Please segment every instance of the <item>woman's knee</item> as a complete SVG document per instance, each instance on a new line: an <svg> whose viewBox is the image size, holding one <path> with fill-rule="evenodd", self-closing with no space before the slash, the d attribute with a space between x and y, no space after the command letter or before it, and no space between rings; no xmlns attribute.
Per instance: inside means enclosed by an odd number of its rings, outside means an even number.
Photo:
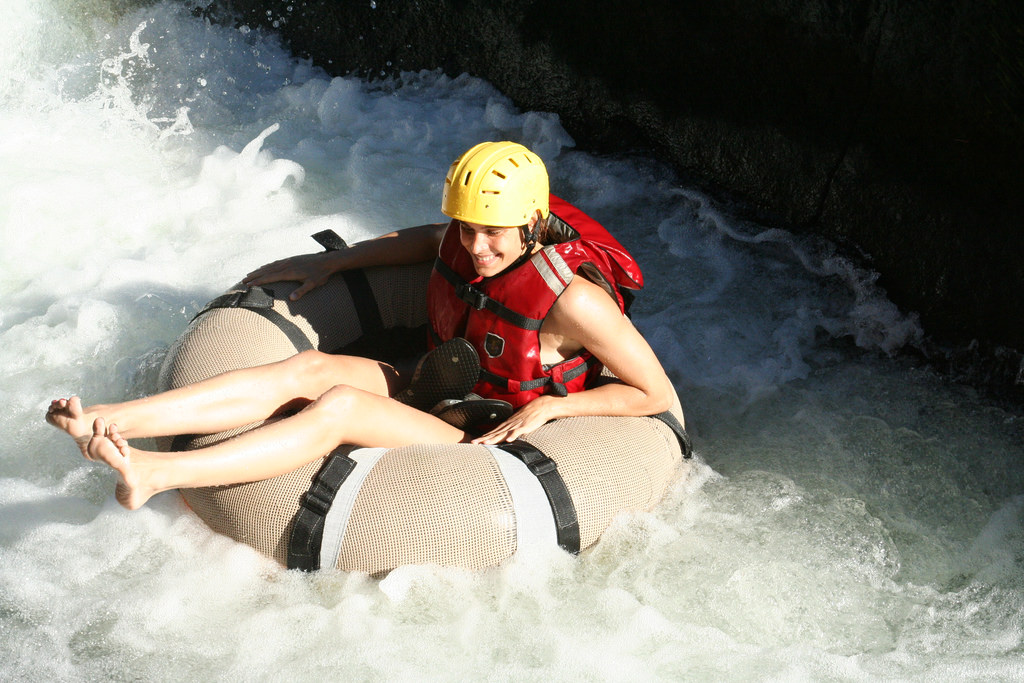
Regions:
<svg viewBox="0 0 1024 683"><path fill-rule="evenodd" d="M282 361L281 365L285 372L287 379L294 381L297 385L304 386L308 384L310 380L320 377L324 369L328 354L314 349L300 352Z"/></svg>
<svg viewBox="0 0 1024 683"><path fill-rule="evenodd" d="M314 371L322 365L327 354L317 350L313 349L299 352L281 362L283 365L296 373Z"/></svg>
<svg viewBox="0 0 1024 683"><path fill-rule="evenodd" d="M365 392L345 384L340 384L332 387L314 401L309 408L323 411L333 416L350 415L358 408L361 401L365 399Z"/></svg>
<svg viewBox="0 0 1024 683"><path fill-rule="evenodd" d="M392 368L382 363L364 358L342 355L329 354L314 350L301 352L284 361L287 378L297 390L311 397L326 393L333 386L348 385L380 395L390 395L391 385L395 374Z"/></svg>

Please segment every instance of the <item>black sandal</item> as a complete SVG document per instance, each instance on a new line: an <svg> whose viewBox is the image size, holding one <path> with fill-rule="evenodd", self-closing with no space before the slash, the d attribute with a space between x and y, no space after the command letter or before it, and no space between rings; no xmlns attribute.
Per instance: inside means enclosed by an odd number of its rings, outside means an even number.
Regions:
<svg viewBox="0 0 1024 683"><path fill-rule="evenodd" d="M447 399L461 399L471 392L479 377L480 370L479 357L474 347L462 337L456 337L435 348L423 357L418 364L408 387L393 398L427 413L439 403Z"/></svg>
<svg viewBox="0 0 1024 683"><path fill-rule="evenodd" d="M465 400L451 399L440 402L431 410L431 414L463 431L472 431L479 425L485 425L503 421L512 415L513 411L511 404L505 401L497 399L485 399L474 396Z"/></svg>

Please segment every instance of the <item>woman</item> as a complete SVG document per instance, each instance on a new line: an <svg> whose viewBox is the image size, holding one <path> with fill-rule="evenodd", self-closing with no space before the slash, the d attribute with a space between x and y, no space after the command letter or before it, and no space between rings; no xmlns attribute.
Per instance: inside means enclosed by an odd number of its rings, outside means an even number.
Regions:
<svg viewBox="0 0 1024 683"><path fill-rule="evenodd" d="M430 318L439 342L463 334L474 344L485 367L474 391L486 398L506 400L518 410L477 438L435 416L394 399L410 379L390 365L364 358L307 351L277 363L225 373L197 383L134 401L83 407L78 397L53 400L45 419L72 436L87 459L102 461L120 473L117 501L134 510L159 491L255 481L281 475L329 452L342 443L376 447L394 447L416 443L497 443L515 440L555 418L583 415L651 416L670 409L673 387L651 349L623 314L622 301L608 281L614 266L586 270L605 286L574 275L577 265L608 258L579 241L545 247L545 232L552 228L547 172L538 156L511 141L477 144L453 163L446 179L441 209L452 222L411 228L360 243L346 250L288 258L257 269L244 280L249 286L284 280L301 282L291 297L296 299L344 269L423 262L441 253L428 296ZM126 439L168 435L214 433L298 410L293 414L215 445L192 451L165 453L130 448ZM619 382L597 382L602 364L617 376ZM534 315L500 314L521 305L530 308Z"/></svg>

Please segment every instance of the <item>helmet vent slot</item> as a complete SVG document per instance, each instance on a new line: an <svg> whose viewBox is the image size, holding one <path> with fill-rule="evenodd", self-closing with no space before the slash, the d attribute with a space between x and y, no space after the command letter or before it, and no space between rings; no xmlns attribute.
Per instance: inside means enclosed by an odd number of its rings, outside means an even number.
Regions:
<svg viewBox="0 0 1024 683"><path fill-rule="evenodd" d="M469 171L465 174L463 182L464 186L468 186L473 172Z"/></svg>
<svg viewBox="0 0 1024 683"><path fill-rule="evenodd" d="M492 174L503 180L507 179L506 175L496 170L491 170Z"/></svg>

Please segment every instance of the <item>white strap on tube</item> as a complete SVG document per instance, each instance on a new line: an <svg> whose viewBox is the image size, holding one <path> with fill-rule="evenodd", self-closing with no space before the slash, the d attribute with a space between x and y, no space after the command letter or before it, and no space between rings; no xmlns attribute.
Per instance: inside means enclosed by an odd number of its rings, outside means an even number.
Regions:
<svg viewBox="0 0 1024 683"><path fill-rule="evenodd" d="M339 556L348 522L357 496L364 482L366 477L379 460L389 449L385 448L359 448L350 452L348 457L355 461L356 465L339 490L325 517L320 553L320 568L333 568L337 566Z"/></svg>
<svg viewBox="0 0 1024 683"><path fill-rule="evenodd" d="M557 547L557 533L550 503L538 479L520 459L492 445L487 447L491 452L508 486L511 495L516 522L517 542L517 555L535 549Z"/></svg>

